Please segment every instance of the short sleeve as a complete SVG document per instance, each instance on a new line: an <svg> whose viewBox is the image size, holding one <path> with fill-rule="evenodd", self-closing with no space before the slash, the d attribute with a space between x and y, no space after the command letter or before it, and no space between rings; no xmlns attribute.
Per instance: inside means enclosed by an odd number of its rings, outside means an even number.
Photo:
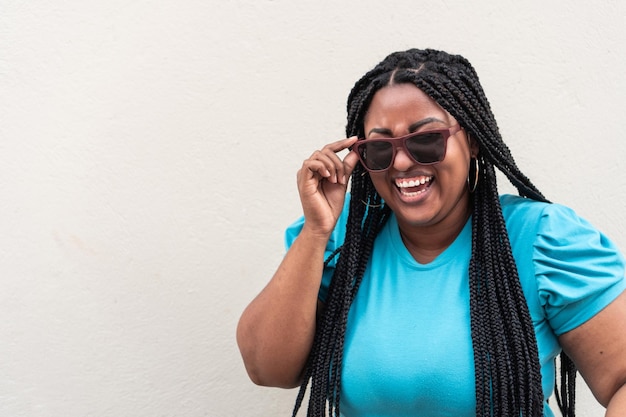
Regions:
<svg viewBox="0 0 626 417"><path fill-rule="evenodd" d="M349 200L349 193L346 197L342 213L329 239L325 252L325 260L329 258L343 243L345 239L345 232L348 214ZM335 269L337 257L336 255L328 263L323 272L322 282L318 296L320 300L325 301L328 293L328 289ZM296 238L300 233L304 224L304 217L301 217L287 228L285 234L285 243L287 251L290 248Z"/></svg>
<svg viewBox="0 0 626 417"><path fill-rule="evenodd" d="M547 204L539 217L538 232L534 246L533 257L540 299L549 321L556 335L560 335L575 328L590 319L623 292L626 285L624 278L624 259L615 244L588 222L578 216L569 208L556 204Z"/></svg>

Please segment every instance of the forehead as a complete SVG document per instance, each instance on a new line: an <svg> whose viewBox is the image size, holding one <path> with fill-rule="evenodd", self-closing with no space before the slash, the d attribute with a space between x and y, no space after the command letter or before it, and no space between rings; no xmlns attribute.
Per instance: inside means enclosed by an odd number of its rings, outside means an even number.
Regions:
<svg viewBox="0 0 626 417"><path fill-rule="evenodd" d="M425 118L432 117L445 121L449 121L450 115L431 98L421 90L413 84L404 83L402 84L395 84L384 87L375 93L370 104L364 120L366 126L371 124L384 125L392 123L396 123L400 120L407 119L406 122L411 123Z"/></svg>

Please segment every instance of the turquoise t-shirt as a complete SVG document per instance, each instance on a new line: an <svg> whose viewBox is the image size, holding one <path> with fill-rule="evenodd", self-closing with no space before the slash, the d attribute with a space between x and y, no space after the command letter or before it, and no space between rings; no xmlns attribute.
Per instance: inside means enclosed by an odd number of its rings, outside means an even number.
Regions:
<svg viewBox="0 0 626 417"><path fill-rule="evenodd" d="M453 243L431 263L419 264L410 254L402 242L396 219L392 216L377 237L369 264L349 314L344 351L341 400L342 415L351 417L436 416L474 416L476 403L473 354L470 331L468 268L471 253L471 220ZM614 244L587 222L562 205L542 203L507 194L500 199L523 290L527 299L537 338L545 399L552 394L555 374L554 359L560 352L557 336L577 327L592 317L620 294L626 286L624 278L624 259ZM348 202L328 244L327 255L343 243ZM320 298L325 299L335 264L333 260L324 272ZM287 229L286 242L288 248L302 228L302 218ZM546 416L554 416L546 402L544 408Z"/></svg>

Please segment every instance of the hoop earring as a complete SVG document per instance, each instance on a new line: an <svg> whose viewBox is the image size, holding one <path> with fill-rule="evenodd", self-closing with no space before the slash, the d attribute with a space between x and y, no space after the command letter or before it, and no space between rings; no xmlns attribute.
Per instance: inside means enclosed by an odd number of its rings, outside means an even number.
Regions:
<svg viewBox="0 0 626 417"><path fill-rule="evenodd" d="M470 161L470 167L468 175L467 182L469 189L469 193L474 193L477 187L479 179L480 169L479 165L478 158L471 158L474 162L473 167ZM471 178L473 175L473 182Z"/></svg>

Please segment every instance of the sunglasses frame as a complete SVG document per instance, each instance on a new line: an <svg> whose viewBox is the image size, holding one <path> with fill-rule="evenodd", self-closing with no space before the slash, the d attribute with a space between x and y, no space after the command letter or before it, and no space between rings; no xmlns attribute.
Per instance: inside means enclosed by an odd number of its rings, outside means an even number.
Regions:
<svg viewBox="0 0 626 417"><path fill-rule="evenodd" d="M370 172L383 172L388 170L392 166L396 156L398 148L402 149L409 157L413 162L423 165L433 165L442 162L445 158L447 147L447 141L449 137L459 132L463 128L458 124L457 124L448 128L414 132L403 136L393 138L359 139L353 147L363 167ZM407 140L418 136L436 133L442 134L443 140L443 151L441 160L425 163L418 161L409 150L406 145ZM386 168L380 169L370 169L361 156L359 149L366 145L366 142L372 143L373 141L380 142L390 143L392 147L392 153L390 163Z"/></svg>

